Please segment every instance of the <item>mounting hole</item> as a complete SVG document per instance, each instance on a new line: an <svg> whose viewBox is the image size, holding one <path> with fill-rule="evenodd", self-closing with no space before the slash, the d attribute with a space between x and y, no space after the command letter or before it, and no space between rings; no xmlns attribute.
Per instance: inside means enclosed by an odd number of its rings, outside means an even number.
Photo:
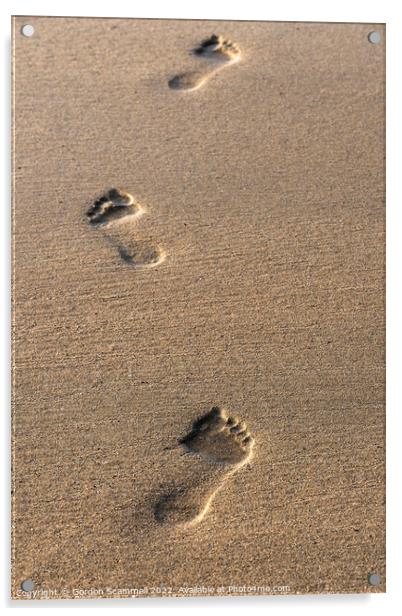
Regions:
<svg viewBox="0 0 402 616"><path fill-rule="evenodd" d="M368 577L368 581L371 586L378 586L380 583L380 577L379 575L375 573L371 573Z"/></svg>
<svg viewBox="0 0 402 616"><path fill-rule="evenodd" d="M21 31L22 35L26 37L32 37L34 33L34 27L30 24L26 24L22 26Z"/></svg>
<svg viewBox="0 0 402 616"><path fill-rule="evenodd" d="M30 579L26 579L21 583L21 587L23 591L27 592L31 592L33 591L35 586L34 581Z"/></svg>
<svg viewBox="0 0 402 616"><path fill-rule="evenodd" d="M377 44L380 42L381 38L380 33L377 31L373 31L368 34L368 38L369 42L373 44Z"/></svg>

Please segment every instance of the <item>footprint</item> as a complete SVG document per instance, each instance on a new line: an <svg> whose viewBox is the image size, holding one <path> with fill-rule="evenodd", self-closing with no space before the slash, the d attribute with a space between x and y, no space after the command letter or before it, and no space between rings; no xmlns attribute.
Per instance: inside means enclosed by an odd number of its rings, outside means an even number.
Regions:
<svg viewBox="0 0 402 616"><path fill-rule="evenodd" d="M164 495L157 503L154 511L156 520L162 524L175 525L192 525L200 521L205 515L217 491L223 486L227 479L250 459L252 452L254 440L248 431L246 424L235 417L227 416L226 411L215 406L212 410L194 423L192 429L179 443L191 457L193 467L187 480Z"/></svg>
<svg viewBox="0 0 402 616"><path fill-rule="evenodd" d="M94 225L104 225L112 220L122 218L128 215L138 215L142 210L141 206L134 202L132 195L114 188L112 188L104 195L95 201L91 207L87 211L86 215L90 223Z"/></svg>
<svg viewBox="0 0 402 616"><path fill-rule="evenodd" d="M157 265L163 261L165 257L163 250L158 246L149 241L136 241L124 246L119 244L117 247L120 257L127 263L133 265L138 268L145 267L152 267Z"/></svg>
<svg viewBox="0 0 402 616"><path fill-rule="evenodd" d="M145 213L144 208L128 193L115 188L111 189L93 203L86 213L87 219L92 226L105 228L104 234L110 242L116 249L122 260L137 269L141 269L153 267L161 263L166 255L161 247L149 240L136 240L132 238L131 225L127 227L125 223L132 219L136 219Z"/></svg>
<svg viewBox="0 0 402 616"><path fill-rule="evenodd" d="M200 87L215 74L222 69L238 61L241 55L239 49L236 44L220 35L213 35L202 42L199 47L193 50L194 54L208 61L208 66L202 69L187 72L174 76L168 83L170 88L178 90L194 90Z"/></svg>

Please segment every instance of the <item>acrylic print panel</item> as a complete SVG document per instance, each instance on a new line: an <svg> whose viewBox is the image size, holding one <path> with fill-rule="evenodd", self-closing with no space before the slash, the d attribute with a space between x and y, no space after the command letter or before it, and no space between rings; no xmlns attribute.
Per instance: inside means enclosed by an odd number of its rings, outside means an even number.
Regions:
<svg viewBox="0 0 402 616"><path fill-rule="evenodd" d="M385 591L384 440L384 85L385 29L382 24L300 23L17 17L13 18L13 436L12 597L101 597L381 592Z"/></svg>

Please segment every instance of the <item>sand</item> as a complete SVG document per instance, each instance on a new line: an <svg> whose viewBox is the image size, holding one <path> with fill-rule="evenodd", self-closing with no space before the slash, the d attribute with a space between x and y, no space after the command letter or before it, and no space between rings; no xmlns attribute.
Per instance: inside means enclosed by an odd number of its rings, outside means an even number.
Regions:
<svg viewBox="0 0 402 616"><path fill-rule="evenodd" d="M385 26L358 24L222 22L18 17L14 19L13 364L13 488L12 597L21 597L21 581L33 580L37 598L233 594L363 593L385 591L384 348L384 92ZM30 39L19 34L23 23L33 23L36 32ZM382 42L373 46L366 37L372 29L381 32ZM367 582L373 572L381 577L378 586Z"/></svg>

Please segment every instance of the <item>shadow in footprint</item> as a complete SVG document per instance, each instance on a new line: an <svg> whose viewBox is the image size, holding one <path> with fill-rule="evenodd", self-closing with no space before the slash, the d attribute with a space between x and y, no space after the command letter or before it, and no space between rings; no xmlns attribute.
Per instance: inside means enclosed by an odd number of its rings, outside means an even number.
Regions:
<svg viewBox="0 0 402 616"><path fill-rule="evenodd" d="M240 51L236 44L220 35L214 35L204 40L198 47L193 50L193 54L208 61L208 65L201 69L178 74L169 80L168 84L171 89L191 91L199 88L216 73L222 69L236 62L240 59Z"/></svg>
<svg viewBox="0 0 402 616"><path fill-rule="evenodd" d="M168 488L160 497L154 508L155 519L161 524L190 526L200 521L205 515L215 495L222 487L229 477L247 463L251 456L254 444L254 439L250 434L245 423L234 417L227 415L226 411L218 407L214 407L211 411L193 423L191 431L178 442L189 457L188 462L190 472L186 478L178 479L175 485Z"/></svg>
<svg viewBox="0 0 402 616"><path fill-rule="evenodd" d="M124 246L120 245L117 247L120 257L127 263L139 269L153 267L162 262L165 257L163 250L159 246L147 241L136 241L131 243L131 246Z"/></svg>
<svg viewBox="0 0 402 616"><path fill-rule="evenodd" d="M132 224L124 224L123 218L127 222L138 219L146 210L128 193L115 188L111 188L88 208L86 215L89 224L94 227L101 227L103 233L112 245L116 248L119 255L124 262L137 269L144 269L154 267L159 264L165 259L166 253L161 247L151 241L133 239L132 234Z"/></svg>
<svg viewBox="0 0 402 616"><path fill-rule="evenodd" d="M142 210L141 206L134 202L134 198L129 194L119 190L112 188L104 195L95 201L87 211L86 215L90 223L94 225L104 225L110 222L110 221L122 218L128 215L138 215Z"/></svg>

